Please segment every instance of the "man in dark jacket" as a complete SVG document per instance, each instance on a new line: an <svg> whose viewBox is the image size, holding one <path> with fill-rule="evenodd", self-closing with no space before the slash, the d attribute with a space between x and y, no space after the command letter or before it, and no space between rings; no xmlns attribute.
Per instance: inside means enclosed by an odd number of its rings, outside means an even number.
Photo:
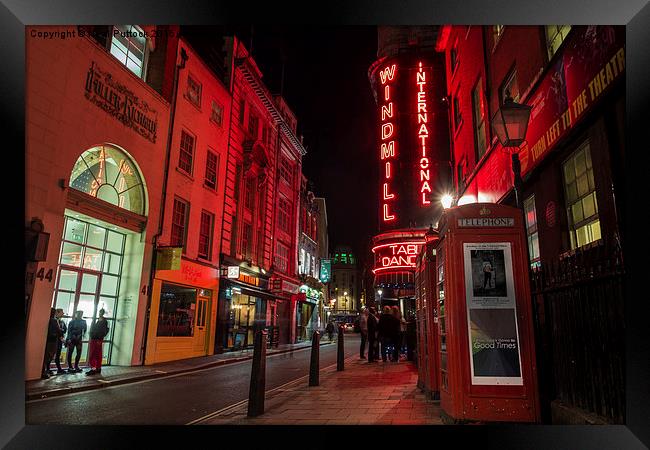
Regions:
<svg viewBox="0 0 650 450"><path fill-rule="evenodd" d="M55 363L57 367L57 374L63 374L67 372L61 368L61 353L63 346L67 329L66 323L62 319L64 312L62 308L57 308L56 310L55 317L59 326L61 333L60 337L57 341L57 346L55 358Z"/></svg>
<svg viewBox="0 0 650 450"><path fill-rule="evenodd" d="M48 328L46 340L46 344L41 377L43 379L48 379L53 372L50 369L50 364L56 352L57 347L57 343L60 339L62 335L61 330L55 317L56 309L51 308L49 321L48 322Z"/></svg>
<svg viewBox="0 0 650 450"><path fill-rule="evenodd" d="M86 322L83 318L83 311L76 311L74 318L68 323L67 338L67 355L68 373L74 373L81 372L79 366L79 362L81 355L83 338L86 332L87 327ZM73 350L76 350L75 361L74 369L72 363L72 356Z"/></svg>
<svg viewBox="0 0 650 450"><path fill-rule="evenodd" d="M108 323L104 316L105 312L105 309L99 309L99 317L91 326L89 334L90 335L89 348L89 357L88 361L91 369L85 375L92 375L101 373L101 368L103 348L103 340L109 331Z"/></svg>
<svg viewBox="0 0 650 450"><path fill-rule="evenodd" d="M383 311L380 317L378 325L378 330L379 340L381 344L381 351L382 359L385 363L387 360L387 354L389 347L397 345L397 333L399 332L400 326L399 320L391 313L391 308L388 306L384 306Z"/></svg>
<svg viewBox="0 0 650 450"><path fill-rule="evenodd" d="M367 325L368 349L368 363L376 362L378 358L378 349L377 334L378 320L376 315L376 311L374 307L370 307L368 310Z"/></svg>

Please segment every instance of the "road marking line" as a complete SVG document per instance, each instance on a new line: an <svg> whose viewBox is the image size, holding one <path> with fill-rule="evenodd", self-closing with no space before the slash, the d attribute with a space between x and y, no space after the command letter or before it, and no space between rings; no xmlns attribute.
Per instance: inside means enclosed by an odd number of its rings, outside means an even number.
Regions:
<svg viewBox="0 0 650 450"><path fill-rule="evenodd" d="M248 402L248 398L241 401L223 408L217 411L208 414L200 418L193 420L185 425L194 425L200 422L208 420L217 416L229 410L234 409ZM265 400L269 394L276 391L287 390L286 388L293 384L298 384L296 383L302 382L309 378L309 374L308 374L297 379L291 381L269 390L265 391ZM334 363L330 365L319 369L319 372L327 370L333 367L337 366L338 363ZM345 358L345 361L354 359L355 355Z"/></svg>

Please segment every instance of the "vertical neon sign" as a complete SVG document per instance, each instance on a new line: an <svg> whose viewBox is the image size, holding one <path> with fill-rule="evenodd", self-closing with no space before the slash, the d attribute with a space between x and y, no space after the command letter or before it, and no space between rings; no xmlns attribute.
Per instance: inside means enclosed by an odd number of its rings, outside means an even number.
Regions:
<svg viewBox="0 0 650 450"><path fill-rule="evenodd" d="M417 92L417 123L418 127L417 136L419 144L420 153L419 168L419 189L421 200L420 206L431 204L426 194L432 192L430 185L430 161L427 152L427 141L429 137L429 132L427 126L428 118L426 92L425 89L427 83L426 76L426 72L422 66L422 62L419 62L416 74L416 83L418 87Z"/></svg>
<svg viewBox="0 0 650 450"><path fill-rule="evenodd" d="M383 220L385 222L395 220L395 215L391 213L391 209L388 201L397 199L395 193L390 193L390 186L394 171L393 162L396 156L396 143L395 139L396 131L394 122L395 112L391 95L391 83L388 82L394 80L396 65L394 64L385 68L379 73L381 84L383 88L383 103L381 106L381 132L380 157L383 164L383 183L382 198Z"/></svg>

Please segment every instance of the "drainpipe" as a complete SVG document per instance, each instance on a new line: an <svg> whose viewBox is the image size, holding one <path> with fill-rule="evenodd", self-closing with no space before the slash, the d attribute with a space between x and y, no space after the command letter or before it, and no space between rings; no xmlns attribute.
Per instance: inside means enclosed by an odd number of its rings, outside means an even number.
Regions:
<svg viewBox="0 0 650 450"><path fill-rule="evenodd" d="M141 365L145 366L145 361L150 319L150 311L152 299L152 287L154 280L156 269L156 249L158 245L158 240L162 234L163 228L168 180L169 176L169 165L176 108L178 87L178 76L181 68L183 69L188 58L186 51L181 47L180 54L181 60L179 64L177 57L174 73L173 87L171 103L170 120L168 130L167 143L165 157L164 172L158 230L156 234L153 238L153 252L147 297L147 304L145 320L143 343L141 349Z"/></svg>

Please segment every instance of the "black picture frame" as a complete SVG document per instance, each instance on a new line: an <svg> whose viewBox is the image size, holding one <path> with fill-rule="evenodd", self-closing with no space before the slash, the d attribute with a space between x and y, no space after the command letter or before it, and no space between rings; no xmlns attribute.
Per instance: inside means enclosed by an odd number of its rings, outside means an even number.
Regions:
<svg viewBox="0 0 650 450"><path fill-rule="evenodd" d="M201 24L256 23L308 23L321 22L344 25L401 24L537 24L560 23L626 25L626 120L627 124L625 169L628 205L622 222L630 244L626 255L627 293L635 293L644 281L644 262L641 257L647 247L643 232L645 209L643 180L647 179L647 106L650 102L648 75L650 71L650 6L647 0L612 1L608 0L467 0L462 2L449 0L326 2L309 6L267 3L258 8L249 2L203 0L192 2L154 1L131 1L65 0L51 3L33 0L4 0L0 8L3 73L1 86L4 136L13 142L5 144L5 153L17 183L23 182L25 136L25 25L54 24L121 23L125 22ZM24 381L25 311L22 303L24 274L18 264L9 264L3 273L6 284L4 319L0 334L3 344L2 404L0 445L12 448L132 448L139 442L147 448L185 448L190 440L204 440L217 446L232 440L251 448L304 445L310 448L332 447L342 442L355 447L384 446L392 439L407 445L439 445L444 440L461 449L471 442L482 447L542 449L554 448L607 448L632 449L650 446L650 369L647 295L629 296L625 306L626 326L626 425L606 426L569 426L405 427L303 427L298 430L288 427L208 427L26 426ZM11 236L21 236L24 229L24 196L8 195L4 225L9 228L9 245L20 248L20 241ZM7 250L5 259L14 253Z"/></svg>

